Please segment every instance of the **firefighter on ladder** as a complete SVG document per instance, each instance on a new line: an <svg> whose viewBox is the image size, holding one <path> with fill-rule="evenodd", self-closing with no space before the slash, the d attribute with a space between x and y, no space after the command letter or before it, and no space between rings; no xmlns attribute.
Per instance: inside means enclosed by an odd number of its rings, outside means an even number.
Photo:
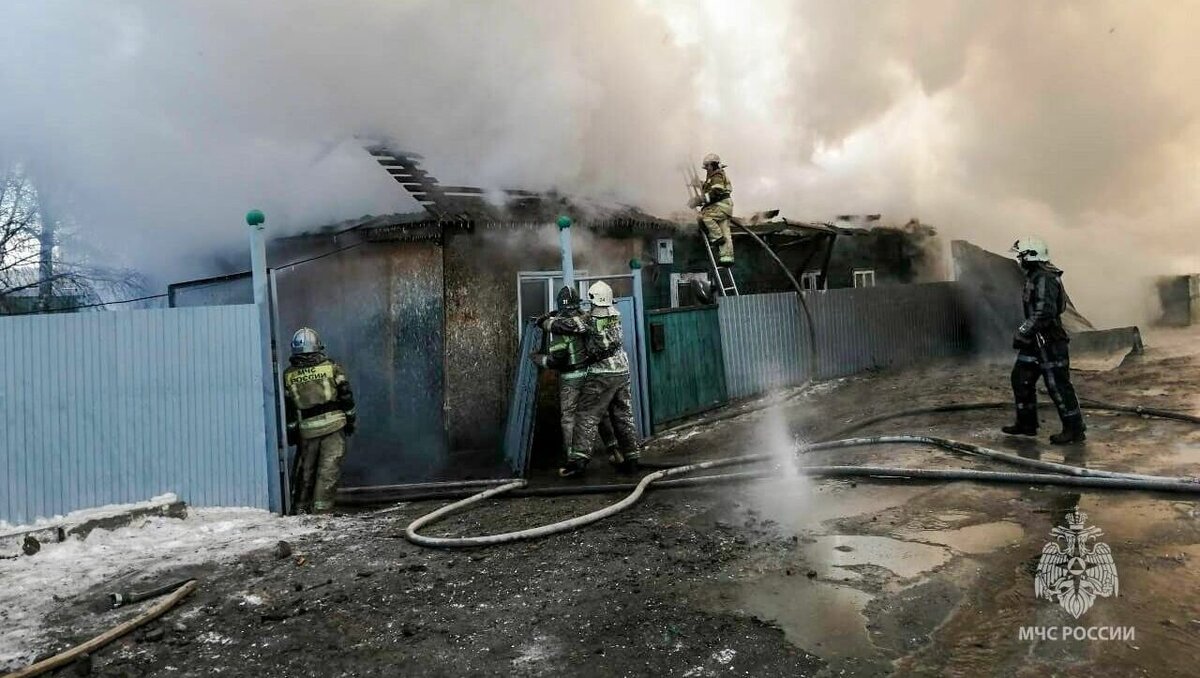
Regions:
<svg viewBox="0 0 1200 678"><path fill-rule="evenodd" d="M734 264L734 252L731 228L733 215L732 186L725 172L725 167L717 154L710 153L703 158L702 165L706 173L705 179L696 186L700 192L692 199L691 206L700 209L700 219L710 246L717 251L719 265L731 268Z"/></svg>

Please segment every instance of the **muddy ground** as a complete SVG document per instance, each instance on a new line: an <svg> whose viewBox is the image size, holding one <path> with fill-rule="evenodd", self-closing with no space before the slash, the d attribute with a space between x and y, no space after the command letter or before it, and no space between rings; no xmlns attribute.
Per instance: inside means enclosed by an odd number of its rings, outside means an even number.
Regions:
<svg viewBox="0 0 1200 678"><path fill-rule="evenodd" d="M327 519L323 536L296 541L290 556L262 551L231 565L193 568L204 582L196 595L167 616L68 671L104 676L568 675L759 676L853 675L1196 676L1200 630L1200 504L1191 496L1024 486L803 479L780 470L778 479L751 484L654 492L629 511L579 531L534 542L464 551L418 549L401 537L406 523L440 504L417 502L379 516L364 513ZM671 460L787 450L794 435L813 440L865 416L923 405L1008 399L1008 366L944 364L900 373L878 373L821 386L775 407L669 436L651 446L650 457ZM1010 413L987 411L955 415L931 415L879 424L871 432L929 432L1040 458L1100 468L1178 475L1200 475L1200 430L1185 424L1092 413L1088 443L1065 453L1041 440L1009 439L996 431ZM1119 572L1119 595L1100 599L1076 621L1054 603L1035 598L1033 573L1051 529L1076 507L1103 531ZM1075 374L1083 397L1200 413L1197 333L1147 336L1148 352L1109 372ZM433 534L478 534L538 525L599 508L615 496L500 500L427 530ZM894 446L807 456L804 463L862 463L960 468L999 468L935 451ZM66 603L50 620L65 644L91 636L122 617L91 606L98 592ZM1021 640L1020 627L1133 627L1135 636L1124 640Z"/></svg>

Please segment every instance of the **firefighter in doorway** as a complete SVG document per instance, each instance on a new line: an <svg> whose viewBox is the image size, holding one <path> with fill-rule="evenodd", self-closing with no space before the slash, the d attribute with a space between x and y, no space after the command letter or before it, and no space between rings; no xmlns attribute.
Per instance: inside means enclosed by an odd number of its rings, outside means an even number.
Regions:
<svg viewBox="0 0 1200 678"><path fill-rule="evenodd" d="M291 364L283 374L288 444L298 446L298 454L292 475L293 511L299 513L327 513L332 511L348 437L354 434L356 420L355 406L350 384L342 368L325 355L323 343L312 328L300 328L291 340Z"/></svg>
<svg viewBox="0 0 1200 678"><path fill-rule="evenodd" d="M556 300L557 310L538 319L538 322L549 335L548 355L540 364L558 371L560 416L564 453L568 453L573 437L579 400L584 379L587 375L588 358L585 342L587 331L586 316L582 310L579 295L572 287L564 286L559 291ZM606 412L598 421L599 435L610 458L619 462L617 444L610 418Z"/></svg>
<svg viewBox="0 0 1200 678"><path fill-rule="evenodd" d="M623 348L623 333L620 314L613 302L612 289L607 283L600 281L593 284L588 291L591 308L584 318L587 331L585 342L589 365L581 386L571 444L566 465L560 469L560 477L581 476L586 470L597 434L600 419L607 414L611 420L619 452L618 469L624 473L636 473L641 447L633 413L629 359Z"/></svg>

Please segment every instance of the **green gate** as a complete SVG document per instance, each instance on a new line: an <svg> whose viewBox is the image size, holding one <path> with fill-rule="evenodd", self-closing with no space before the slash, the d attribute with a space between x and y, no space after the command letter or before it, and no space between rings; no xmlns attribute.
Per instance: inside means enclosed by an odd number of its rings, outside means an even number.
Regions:
<svg viewBox="0 0 1200 678"><path fill-rule="evenodd" d="M728 401L717 306L682 308L647 312L648 364L651 419L656 429L671 421L719 407Z"/></svg>

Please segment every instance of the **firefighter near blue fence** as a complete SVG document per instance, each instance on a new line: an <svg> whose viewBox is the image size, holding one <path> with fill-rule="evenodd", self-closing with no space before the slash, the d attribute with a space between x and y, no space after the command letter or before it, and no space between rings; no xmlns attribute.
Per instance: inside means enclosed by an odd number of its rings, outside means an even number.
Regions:
<svg viewBox="0 0 1200 678"><path fill-rule="evenodd" d="M347 450L347 438L353 435L357 419L354 400L349 381L342 367L327 357L324 346L316 332L310 328L302 328L295 333L291 342L292 357L283 377L288 445L297 445L298 451L292 474L293 511L297 513L327 513L333 510L342 463Z"/></svg>

